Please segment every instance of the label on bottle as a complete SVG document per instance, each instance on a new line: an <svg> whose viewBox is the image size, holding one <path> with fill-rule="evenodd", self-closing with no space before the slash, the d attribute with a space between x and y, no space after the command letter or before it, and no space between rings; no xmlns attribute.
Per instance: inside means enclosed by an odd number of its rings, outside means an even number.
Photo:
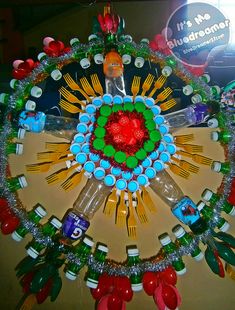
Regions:
<svg viewBox="0 0 235 310"><path fill-rule="evenodd" d="M89 221L88 221L80 216L72 212L70 212L65 219L63 223L62 229L63 235L71 239L76 240L80 238L87 230L90 224Z"/></svg>
<svg viewBox="0 0 235 310"><path fill-rule="evenodd" d="M196 222L200 217L200 214L198 210L197 211L197 207L194 203L189 197L184 197L176 204L172 210L172 212L180 221L189 226Z"/></svg>
<svg viewBox="0 0 235 310"><path fill-rule="evenodd" d="M193 107L195 113L196 119L196 124L199 124L206 121L209 118L208 107L206 104L200 103L196 103Z"/></svg>

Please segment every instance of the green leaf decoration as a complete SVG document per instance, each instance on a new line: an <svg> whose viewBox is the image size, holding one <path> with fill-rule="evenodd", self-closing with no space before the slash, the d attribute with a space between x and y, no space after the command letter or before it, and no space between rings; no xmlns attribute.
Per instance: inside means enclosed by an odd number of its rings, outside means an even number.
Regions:
<svg viewBox="0 0 235 310"><path fill-rule="evenodd" d="M218 251L219 256L222 258L228 263L234 266L235 266L235 255L233 251L227 246L224 243L220 242L216 242L216 246Z"/></svg>
<svg viewBox="0 0 235 310"><path fill-rule="evenodd" d="M229 246L234 247L235 247L235 238L231 235L223 232L219 232L215 234L215 237L221 240L229 245Z"/></svg>
<svg viewBox="0 0 235 310"><path fill-rule="evenodd" d="M61 290L62 286L62 280L58 272L57 272L55 276L53 278L53 283L52 288L50 294L51 298L50 296L50 299L53 303L57 298Z"/></svg>

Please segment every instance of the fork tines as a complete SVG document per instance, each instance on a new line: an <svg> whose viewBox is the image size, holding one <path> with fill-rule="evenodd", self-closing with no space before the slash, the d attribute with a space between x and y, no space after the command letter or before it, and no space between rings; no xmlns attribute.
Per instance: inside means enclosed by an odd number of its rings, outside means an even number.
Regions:
<svg viewBox="0 0 235 310"><path fill-rule="evenodd" d="M153 75L149 73L144 82L142 86L142 90L143 88L141 95L142 96L146 95L145 94L150 88L153 82L154 77Z"/></svg>
<svg viewBox="0 0 235 310"><path fill-rule="evenodd" d="M131 90L133 97L136 97L139 92L140 86L140 81L141 77L137 76L134 76L132 83Z"/></svg>
<svg viewBox="0 0 235 310"><path fill-rule="evenodd" d="M80 79L81 84L85 92L90 96L94 97L96 96L95 92L92 87L88 81L86 77L84 77Z"/></svg>
<svg viewBox="0 0 235 310"><path fill-rule="evenodd" d="M194 140L194 134L187 134L185 135L178 135L174 136L176 142L181 144L186 143L190 141Z"/></svg>
<svg viewBox="0 0 235 310"><path fill-rule="evenodd" d="M63 152L68 150L70 146L70 143L65 143L61 142L63 143L46 142L46 149L50 150L48 151L59 152Z"/></svg>

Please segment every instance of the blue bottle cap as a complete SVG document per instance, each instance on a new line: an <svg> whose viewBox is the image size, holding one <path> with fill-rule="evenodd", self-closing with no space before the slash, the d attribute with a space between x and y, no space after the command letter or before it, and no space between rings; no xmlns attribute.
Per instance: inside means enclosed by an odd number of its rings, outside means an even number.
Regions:
<svg viewBox="0 0 235 310"><path fill-rule="evenodd" d="M139 96L136 96L134 101L135 103L138 102L143 102L144 104L145 101L143 96L137 95Z"/></svg>
<svg viewBox="0 0 235 310"><path fill-rule="evenodd" d="M97 154L90 153L89 155L89 159L94 162L98 162L100 160L100 156Z"/></svg>
<svg viewBox="0 0 235 310"><path fill-rule="evenodd" d="M135 168L134 167L133 173L136 175L138 175L142 173L143 171L143 167L140 165L138 166Z"/></svg>
<svg viewBox="0 0 235 310"><path fill-rule="evenodd" d="M83 133L83 134L87 132L88 130L88 129L87 125L83 123L79 123L77 126L77 128L76 128L79 133Z"/></svg>
<svg viewBox="0 0 235 310"><path fill-rule="evenodd" d="M129 191L133 192L137 192L135 191L139 190L139 185L137 181L131 181L128 183L128 187Z"/></svg>
<svg viewBox="0 0 235 310"><path fill-rule="evenodd" d="M169 126L165 125L160 125L158 129L159 129L159 130L163 135L168 133L169 131Z"/></svg>
<svg viewBox="0 0 235 310"><path fill-rule="evenodd" d="M115 184L116 180L116 179L113 175L109 174L105 176L104 181L105 185L109 186L113 186Z"/></svg>
<svg viewBox="0 0 235 310"><path fill-rule="evenodd" d="M161 108L160 107L155 105L155 106L152 107L151 110L154 114L155 115L159 115L161 112Z"/></svg>
<svg viewBox="0 0 235 310"><path fill-rule="evenodd" d="M85 163L87 159L87 155L85 153L79 152L81 153L77 153L76 157L76 161L81 164L84 164Z"/></svg>
<svg viewBox="0 0 235 310"><path fill-rule="evenodd" d="M124 95L123 102L126 103L132 103L133 101L132 96L127 96L129 95L125 96Z"/></svg>
<svg viewBox="0 0 235 310"><path fill-rule="evenodd" d="M85 142L85 136L83 134L79 133L74 136L74 141L77 143L81 143Z"/></svg>
<svg viewBox="0 0 235 310"><path fill-rule="evenodd" d="M70 146L70 150L73 154L77 154L81 151L81 147L80 144L76 143L74 143Z"/></svg>
<svg viewBox="0 0 235 310"><path fill-rule="evenodd" d="M159 154L159 152L157 151L152 152L149 156L152 160L154 160L158 158Z"/></svg>
<svg viewBox="0 0 235 310"><path fill-rule="evenodd" d="M116 104L122 104L123 102L123 98L119 95L115 95L113 98L113 103Z"/></svg>
<svg viewBox="0 0 235 310"><path fill-rule="evenodd" d="M148 182L148 177L144 174L140 174L137 178L137 182L138 182L140 186L145 186Z"/></svg>
<svg viewBox="0 0 235 310"><path fill-rule="evenodd" d="M163 152L166 148L165 144L161 142L159 145L158 150L159 153Z"/></svg>
<svg viewBox="0 0 235 310"><path fill-rule="evenodd" d="M160 160L156 160L153 164L153 165L156 170L156 171L160 171L164 169L164 163Z"/></svg>
<svg viewBox="0 0 235 310"><path fill-rule="evenodd" d="M93 114L91 117L91 121L93 124L96 120L96 118Z"/></svg>
<svg viewBox="0 0 235 310"><path fill-rule="evenodd" d="M93 124L89 125L89 129L88 127L89 131L89 132L93 132L94 130L94 125Z"/></svg>
<svg viewBox="0 0 235 310"><path fill-rule="evenodd" d="M88 104L85 109L85 110L87 113L93 115L91 114L95 114L96 110L96 106L93 104Z"/></svg>
<svg viewBox="0 0 235 310"><path fill-rule="evenodd" d="M121 169L117 167L113 167L111 170L111 173L116 176L120 175L121 173Z"/></svg>
<svg viewBox="0 0 235 310"><path fill-rule="evenodd" d="M159 115L154 118L155 123L159 125L163 124L165 120L163 116L161 115Z"/></svg>
<svg viewBox="0 0 235 310"><path fill-rule="evenodd" d="M162 160L164 162L169 162L170 158L170 154L167 152L162 152L160 155L160 160Z"/></svg>
<svg viewBox="0 0 235 310"><path fill-rule="evenodd" d="M93 104L98 107L100 107L102 105L103 101L100 97L97 97L92 99L92 104Z"/></svg>
<svg viewBox="0 0 235 310"><path fill-rule="evenodd" d="M156 175L156 170L154 168L150 167L148 167L145 171L146 176L151 179L155 177Z"/></svg>
<svg viewBox="0 0 235 310"><path fill-rule="evenodd" d="M89 143L84 143L82 146L82 152L85 152L83 153L89 154L90 152L90 150Z"/></svg>
<svg viewBox="0 0 235 310"><path fill-rule="evenodd" d="M155 105L155 102L153 98L146 98L145 101L146 105L150 107L151 107Z"/></svg>
<svg viewBox="0 0 235 310"><path fill-rule="evenodd" d="M122 190L126 189L127 185L127 184L126 180L122 179L120 179L116 181L116 187L118 190Z"/></svg>
<svg viewBox="0 0 235 310"><path fill-rule="evenodd" d="M90 117L88 113L81 113L79 116L79 121L84 123L88 123L90 121Z"/></svg>
<svg viewBox="0 0 235 310"><path fill-rule="evenodd" d="M113 98L111 94L104 94L102 100L103 98L104 103L107 104L111 104L113 99Z"/></svg>
<svg viewBox="0 0 235 310"><path fill-rule="evenodd" d="M99 167L94 170L94 175L96 179L101 180L104 178L105 174L105 170L103 168Z"/></svg>
<svg viewBox="0 0 235 310"><path fill-rule="evenodd" d="M174 144L170 143L172 144L168 144L167 147L166 146L168 152L172 155L176 153L177 149L177 148Z"/></svg>
<svg viewBox="0 0 235 310"><path fill-rule="evenodd" d="M87 172L92 173L94 171L95 167L95 166L94 162L90 161L88 161L84 164L84 168Z"/></svg>
<svg viewBox="0 0 235 310"><path fill-rule="evenodd" d="M146 157L142 163L142 165L145 169L146 168L152 165L152 161L150 157L147 157L147 159Z"/></svg>
<svg viewBox="0 0 235 310"><path fill-rule="evenodd" d="M100 166L105 169L109 169L111 166L110 162L106 160L101 159L103 160L100 161Z"/></svg>
<svg viewBox="0 0 235 310"><path fill-rule="evenodd" d="M122 177L126 180L128 180L132 178L133 174L129 171L126 171L122 172Z"/></svg>
<svg viewBox="0 0 235 310"><path fill-rule="evenodd" d="M89 134L86 134L85 139L86 137L86 142L89 142L91 137L91 133L87 133Z"/></svg>
<svg viewBox="0 0 235 310"><path fill-rule="evenodd" d="M167 143L171 143L175 140L174 139L172 135L168 133L169 134L166 134L163 136L163 140Z"/></svg>

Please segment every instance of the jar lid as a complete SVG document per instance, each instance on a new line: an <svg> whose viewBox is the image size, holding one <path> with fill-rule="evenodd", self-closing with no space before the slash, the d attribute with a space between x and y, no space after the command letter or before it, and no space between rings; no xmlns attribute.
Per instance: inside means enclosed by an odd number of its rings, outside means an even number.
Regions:
<svg viewBox="0 0 235 310"><path fill-rule="evenodd" d="M84 134L80 133L79 133L75 135L73 139L74 139L75 142L80 144L81 143L85 142L85 138Z"/></svg>
<svg viewBox="0 0 235 310"><path fill-rule="evenodd" d="M122 104L123 103L123 99L122 96L118 95L115 95L113 98L113 103L116 104Z"/></svg>
<svg viewBox="0 0 235 310"><path fill-rule="evenodd" d="M111 104L113 99L113 96L110 94L104 94L103 96L103 100L105 104Z"/></svg>
<svg viewBox="0 0 235 310"><path fill-rule="evenodd" d="M94 170L94 175L96 179L101 180L104 178L105 174L105 170L103 168L99 167Z"/></svg>
<svg viewBox="0 0 235 310"><path fill-rule="evenodd" d="M162 152L159 157L162 162L164 163L165 162L169 162L170 160L170 153L168 152Z"/></svg>
<svg viewBox="0 0 235 310"><path fill-rule="evenodd" d="M164 164L162 160L158 160L154 161L153 165L156 170L156 171L160 171L163 170L164 166Z"/></svg>
<svg viewBox="0 0 235 310"><path fill-rule="evenodd" d="M120 180L117 180L116 185L117 189L122 190L126 189L127 185L127 184L126 180L122 179L118 179Z"/></svg>

